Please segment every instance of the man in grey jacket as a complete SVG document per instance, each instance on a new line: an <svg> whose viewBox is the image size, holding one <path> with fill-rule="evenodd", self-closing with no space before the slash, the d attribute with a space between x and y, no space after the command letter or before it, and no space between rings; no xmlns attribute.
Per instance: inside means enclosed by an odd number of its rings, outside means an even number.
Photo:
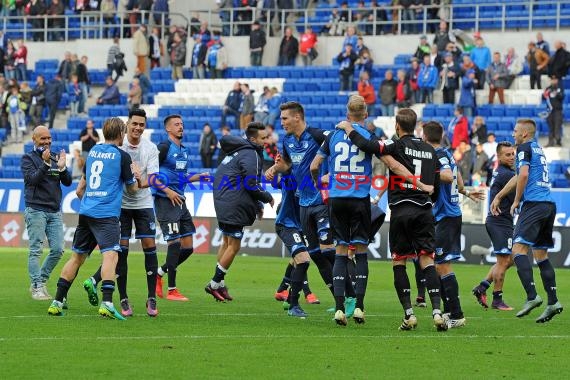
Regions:
<svg viewBox="0 0 570 380"><path fill-rule="evenodd" d="M509 74L508 70L504 63L501 62L501 56L499 52L495 52L493 55L493 61L491 65L487 68L486 73L487 78L487 83L489 83L489 104L493 104L495 93L498 93L500 103L503 104L505 103L504 98L504 89L507 87Z"/></svg>

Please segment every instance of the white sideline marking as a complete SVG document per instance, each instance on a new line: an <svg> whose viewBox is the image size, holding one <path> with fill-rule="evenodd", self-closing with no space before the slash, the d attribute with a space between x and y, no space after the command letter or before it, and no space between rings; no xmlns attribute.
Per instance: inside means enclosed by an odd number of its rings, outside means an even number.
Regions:
<svg viewBox="0 0 570 380"><path fill-rule="evenodd" d="M73 336L65 337L28 337L0 338L1 342L14 341L35 341L58 340L62 341L71 340L83 340L87 341L98 340L161 340L184 339L202 340L209 339L234 339L238 340L247 339L293 339L306 338L308 335L177 335L169 336L163 335L161 336L116 336L94 337L77 337ZM358 335L358 339L370 339L385 338L390 339L394 338L415 339L428 339L432 338L439 339L486 339L497 338L506 339L510 338L515 339L570 339L570 335L551 335L511 336L489 335L482 336L472 335L450 335L453 333L439 333L436 335L416 335L412 332L401 332L403 333L390 335ZM331 339L354 338L354 335L311 335L310 339Z"/></svg>

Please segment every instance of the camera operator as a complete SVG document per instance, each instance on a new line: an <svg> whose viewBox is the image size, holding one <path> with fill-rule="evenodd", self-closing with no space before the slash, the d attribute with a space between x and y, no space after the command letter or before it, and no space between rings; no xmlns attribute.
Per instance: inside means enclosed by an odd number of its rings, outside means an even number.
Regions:
<svg viewBox="0 0 570 380"><path fill-rule="evenodd" d="M28 269L31 282L30 290L33 300L47 300L52 298L47 291L46 284L52 271L59 261L63 252L63 226L61 210L62 193L60 183L66 186L70 186L72 182L72 177L66 166L66 154L63 150L58 154L51 152L52 139L49 129L44 126L38 126L33 130L32 140L34 144L33 150L22 157L21 168L24 177L25 193L25 220L30 244L28 264ZM40 259L42 252L42 246L46 236L51 250L40 267Z"/></svg>

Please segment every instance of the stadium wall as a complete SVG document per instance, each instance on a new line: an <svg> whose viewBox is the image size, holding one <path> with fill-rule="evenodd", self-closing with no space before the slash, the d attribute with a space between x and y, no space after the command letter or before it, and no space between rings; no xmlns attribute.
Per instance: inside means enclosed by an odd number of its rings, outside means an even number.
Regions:
<svg viewBox="0 0 570 380"><path fill-rule="evenodd" d="M98 40L76 40L65 42L27 42L28 50L28 67L33 68L36 61L40 59L62 59L66 50L72 52L89 57L89 68L99 69L106 68L107 51L113 42L109 38ZM419 35L406 35L396 36L389 35L385 36L364 36L364 42L371 50L376 64L387 65L393 64L395 56L399 54L413 54L419 42ZM481 34L492 51L500 51L503 55L509 47L513 47L521 57L526 54L528 41L535 40L536 33L527 31L498 33L485 31ZM223 41L228 50L229 66L249 66L249 53L243 54L249 51L249 37L224 37ZM344 37L319 37L317 48L319 55L314 64L319 65L331 65L333 59L340 53ZM262 63L266 66L273 66L277 64L280 41L281 37L270 37L265 50ZM136 59L133 53L133 44L131 39L121 40L120 46L125 55L126 63L128 68L127 77L131 77L136 65ZM568 42L568 30L562 31L544 31L545 40L549 41L552 49L553 42L558 39ZM190 61L190 54L194 42L188 41L187 67ZM429 41L433 41L433 35L428 35ZM302 64L299 57L297 64ZM163 64L168 65L166 59Z"/></svg>

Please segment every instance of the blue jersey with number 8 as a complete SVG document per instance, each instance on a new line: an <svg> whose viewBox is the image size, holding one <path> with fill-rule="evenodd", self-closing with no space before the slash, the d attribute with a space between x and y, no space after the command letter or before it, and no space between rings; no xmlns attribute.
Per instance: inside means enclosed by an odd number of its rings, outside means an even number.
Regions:
<svg viewBox="0 0 570 380"><path fill-rule="evenodd" d="M365 198L370 196L370 192L372 177L372 154L363 152L355 145L350 140L343 130L336 130L329 134L317 154L328 158L330 179L329 198ZM371 136L369 132L359 124L353 123L353 128L360 134L368 140Z"/></svg>
<svg viewBox="0 0 570 380"><path fill-rule="evenodd" d="M97 144L90 150L86 160L85 169L86 190L81 202L79 214L95 218L119 217L121 209L121 205L123 192L123 184L132 185L135 181L131 168L132 161L128 153L124 152L115 145L107 144Z"/></svg>
<svg viewBox="0 0 570 380"><path fill-rule="evenodd" d="M541 147L533 140L519 145L517 149L516 164L516 170L518 175L522 166L529 166L528 181L523 193L522 201L547 202L554 202L550 192L550 183L547 162Z"/></svg>

